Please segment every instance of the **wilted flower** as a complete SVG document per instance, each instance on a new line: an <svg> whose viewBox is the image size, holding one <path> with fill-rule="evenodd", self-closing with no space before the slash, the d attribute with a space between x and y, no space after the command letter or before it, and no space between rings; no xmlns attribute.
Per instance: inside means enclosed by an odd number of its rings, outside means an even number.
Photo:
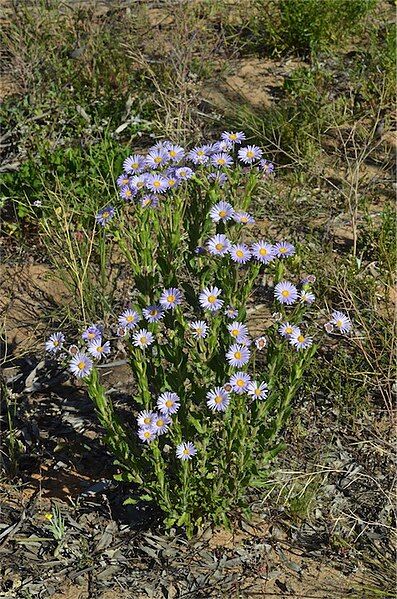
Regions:
<svg viewBox="0 0 397 599"><path fill-rule="evenodd" d="M141 329L132 334L133 344L135 346L144 349L154 343L154 338L153 334L145 329Z"/></svg>
<svg viewBox="0 0 397 599"><path fill-rule="evenodd" d="M93 362L85 353L79 352L74 356L70 362L69 368L72 373L79 378L83 378L88 375L91 371L93 366Z"/></svg>
<svg viewBox="0 0 397 599"><path fill-rule="evenodd" d="M197 338L205 338L207 334L208 326L205 321L199 320L200 321L195 321L190 323L189 326L192 331L192 335Z"/></svg>
<svg viewBox="0 0 397 599"><path fill-rule="evenodd" d="M241 344L233 344L229 349L226 354L226 358L229 364L234 367L240 367L244 365L249 361L250 357L250 350L245 346Z"/></svg>
<svg viewBox="0 0 397 599"><path fill-rule="evenodd" d="M193 459L191 458L197 454L197 450L192 442L183 442L177 446L176 449L176 456L183 461Z"/></svg>
<svg viewBox="0 0 397 599"><path fill-rule="evenodd" d="M310 284L314 284L316 281L316 276L311 274L312 275L308 275L301 280L301 284L303 285Z"/></svg>
<svg viewBox="0 0 397 599"><path fill-rule="evenodd" d="M115 211L113 207L110 206L106 206L108 207L104 208L97 213L95 217L97 223L103 226L104 226L114 217Z"/></svg>
<svg viewBox="0 0 397 599"><path fill-rule="evenodd" d="M216 411L225 411L230 403L230 399L229 395L223 388L219 387L215 387L214 389L208 392L206 396L207 398L207 405L211 410Z"/></svg>
<svg viewBox="0 0 397 599"><path fill-rule="evenodd" d="M221 294L221 290L217 287L213 287L209 288L207 287L200 293L199 298L199 302L202 307L211 311L216 311L220 309L224 303L223 300L219 299L219 295Z"/></svg>
<svg viewBox="0 0 397 599"><path fill-rule="evenodd" d="M231 376L229 382L232 387L232 390L237 394L243 394L247 389L248 385L251 381L251 377L247 373L243 372L237 372Z"/></svg>
<svg viewBox="0 0 397 599"><path fill-rule="evenodd" d="M334 327L332 323L330 322L328 322L324 324L324 327L327 333L332 333L334 329Z"/></svg>
<svg viewBox="0 0 397 599"><path fill-rule="evenodd" d="M45 347L46 351L50 352L51 353L56 353L62 349L65 340L65 336L62 332L58 332L53 334L52 334L47 341L46 340Z"/></svg>
<svg viewBox="0 0 397 599"><path fill-rule="evenodd" d="M208 250L211 254L216 255L220 255L222 256L228 253L230 246L231 246L230 242L226 236L222 234L217 234L208 240L207 245Z"/></svg>
<svg viewBox="0 0 397 599"><path fill-rule="evenodd" d="M111 352L109 340L103 344L101 339L98 339L91 342L88 347L88 352L95 358L101 359L102 356L107 354Z"/></svg>
<svg viewBox="0 0 397 599"><path fill-rule="evenodd" d="M256 348L260 351L266 347L267 343L267 339L265 336L261 336L255 340L255 344Z"/></svg>
<svg viewBox="0 0 397 599"><path fill-rule="evenodd" d="M175 414L178 410L180 406L180 400L179 396L175 393L171 392L163 392L159 397L157 401L157 406L159 410L162 414Z"/></svg>
<svg viewBox="0 0 397 599"><path fill-rule="evenodd" d="M287 281L282 281L276 285L274 290L275 296L278 301L283 304L290 305L296 301L298 297L298 291L295 286L291 283Z"/></svg>
<svg viewBox="0 0 397 599"><path fill-rule="evenodd" d="M254 398L259 399L264 399L268 394L268 388L266 384L266 383L249 382L246 388L246 390L248 395Z"/></svg>
<svg viewBox="0 0 397 599"><path fill-rule="evenodd" d="M131 309L127 309L119 316L118 321L119 325L127 329L132 329L136 327L140 319L140 318L139 314L135 311Z"/></svg>
<svg viewBox="0 0 397 599"><path fill-rule="evenodd" d="M223 221L224 222L231 219L233 215L234 211L232 205L225 201L221 201L214 205L211 209L209 214L212 221L215 222Z"/></svg>
<svg viewBox="0 0 397 599"><path fill-rule="evenodd" d="M289 257L294 255L295 253L295 248L291 243L287 242L279 242L274 245L274 249L277 256L278 257Z"/></svg>
<svg viewBox="0 0 397 599"><path fill-rule="evenodd" d="M249 145L238 150L238 156L241 162L245 164L251 164L262 157L262 150L257 146L253 145Z"/></svg>
<svg viewBox="0 0 397 599"><path fill-rule="evenodd" d="M161 305L157 304L156 305L152 305L145 308L142 311L144 318L150 323L156 322L160 320L164 317L164 310Z"/></svg>
<svg viewBox="0 0 397 599"><path fill-rule="evenodd" d="M311 337L303 335L303 333L299 330L297 331L296 331L290 336L289 341L291 345L295 347L298 351L301 350L306 349L312 345L313 341Z"/></svg>
<svg viewBox="0 0 397 599"><path fill-rule="evenodd" d="M262 240L252 244L251 249L252 255L255 259L264 264L267 264L274 260L276 256L276 253L272 245Z"/></svg>
<svg viewBox="0 0 397 599"><path fill-rule="evenodd" d="M232 260L240 264L244 264L249 261L251 257L251 253L247 245L243 244L235 244L230 247L229 251L230 257L231 255Z"/></svg>
<svg viewBox="0 0 397 599"><path fill-rule="evenodd" d="M73 344L69 347L68 351L71 356L76 355L79 351L79 349L77 345Z"/></svg>
<svg viewBox="0 0 397 599"><path fill-rule="evenodd" d="M161 305L166 310L174 309L178 305L182 303L183 299L183 293L179 289L175 288L170 288L164 290L159 300Z"/></svg>
<svg viewBox="0 0 397 599"><path fill-rule="evenodd" d="M338 311L334 311L331 316L330 323L336 327L341 333L348 333L352 329L352 325L351 321L347 315L342 312Z"/></svg>

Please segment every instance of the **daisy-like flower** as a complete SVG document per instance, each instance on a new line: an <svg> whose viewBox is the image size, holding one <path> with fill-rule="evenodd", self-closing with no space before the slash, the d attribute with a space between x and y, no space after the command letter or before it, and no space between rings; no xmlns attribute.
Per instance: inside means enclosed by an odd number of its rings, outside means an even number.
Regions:
<svg viewBox="0 0 397 599"><path fill-rule="evenodd" d="M155 415L152 426L155 431L157 435L161 435L169 430L169 426L172 422L171 418L166 414L155 414Z"/></svg>
<svg viewBox="0 0 397 599"><path fill-rule="evenodd" d="M162 176L163 175L157 174L149 174L146 179L146 183L145 184L147 188L151 191L155 193L163 193L167 190L168 186L167 179Z"/></svg>
<svg viewBox="0 0 397 599"><path fill-rule="evenodd" d="M51 353L56 353L62 349L65 339L65 335L61 332L56 332L58 333L53 333L45 343L45 350Z"/></svg>
<svg viewBox="0 0 397 599"><path fill-rule="evenodd" d="M148 411L144 410L146 411L142 411L138 414L137 421L139 426L142 427L151 427L157 414L152 411Z"/></svg>
<svg viewBox="0 0 397 599"><path fill-rule="evenodd" d="M230 402L230 398L228 393L221 387L215 387L214 389L209 391L206 396L207 398L207 405L211 410L216 411L226 411L227 408Z"/></svg>
<svg viewBox="0 0 397 599"><path fill-rule="evenodd" d="M144 349L154 343L154 338L153 334L145 329L141 329L132 334L133 344L135 346Z"/></svg>
<svg viewBox="0 0 397 599"><path fill-rule="evenodd" d="M169 144L167 148L169 156L171 160L171 161L176 163L181 161L185 154L185 152L184 148L178 145L173 144Z"/></svg>
<svg viewBox="0 0 397 599"><path fill-rule="evenodd" d="M229 140L221 139L221 140L214 143L211 148L211 154L219 152L226 152L230 150L233 146L233 145Z"/></svg>
<svg viewBox="0 0 397 599"><path fill-rule="evenodd" d="M124 160L123 164L123 168L126 173L138 173L142 171L145 167L145 157L139 154L135 154L130 156Z"/></svg>
<svg viewBox="0 0 397 599"><path fill-rule="evenodd" d="M192 442L183 442L177 446L176 449L176 456L183 461L192 459L197 453L197 450Z"/></svg>
<svg viewBox="0 0 397 599"><path fill-rule="evenodd" d="M296 287L291 283L287 281L282 281L276 285L274 291L275 297L280 303L288 305L293 304L297 300L298 296L298 291Z"/></svg>
<svg viewBox="0 0 397 599"><path fill-rule="evenodd" d="M117 185L121 188L125 186L129 185L130 181L128 174L124 173L118 177L116 183L117 181Z"/></svg>
<svg viewBox="0 0 397 599"><path fill-rule="evenodd" d="M246 139L246 136L244 132L228 132L224 131L221 135L222 140L224 140L232 144L241 144L242 141Z"/></svg>
<svg viewBox="0 0 397 599"><path fill-rule="evenodd" d="M263 264L267 264L275 259L276 255L274 248L272 245L262 240L261 240L251 245L251 251L254 258Z"/></svg>
<svg viewBox="0 0 397 599"><path fill-rule="evenodd" d="M248 384L251 382L251 378L247 373L243 372L238 372L231 376L229 382L233 391L237 394L242 394L247 391Z"/></svg>
<svg viewBox="0 0 397 599"><path fill-rule="evenodd" d="M167 175L166 180L167 180L167 184L169 189L172 189L177 188L180 182L176 177L176 175Z"/></svg>
<svg viewBox="0 0 397 599"><path fill-rule="evenodd" d="M278 331L280 335L288 339L294 334L298 334L300 333L300 329L296 326L289 323L290 322L286 322L284 323L283 323L279 326Z"/></svg>
<svg viewBox="0 0 397 599"><path fill-rule="evenodd" d="M157 431L153 426L144 426L138 429L138 437L144 442L149 443L153 441L156 437Z"/></svg>
<svg viewBox="0 0 397 599"><path fill-rule="evenodd" d="M348 316L342 312L338 311L334 311L331 316L330 323L336 327L341 334L349 333L352 328L352 323Z"/></svg>
<svg viewBox="0 0 397 599"><path fill-rule="evenodd" d="M208 240L207 245L208 251L213 255L218 255L222 256L228 253L231 246L230 242L226 236L222 234L217 234Z"/></svg>
<svg viewBox="0 0 397 599"><path fill-rule="evenodd" d="M220 152L212 155L211 160L212 165L213 165L219 168L231 168L229 167L233 165L233 158L228 154L224 152Z"/></svg>
<svg viewBox="0 0 397 599"><path fill-rule="evenodd" d="M216 287L207 287L200 293L199 298L199 302L202 307L209 310L214 312L220 309L224 302L219 297L221 293L220 289Z"/></svg>
<svg viewBox="0 0 397 599"><path fill-rule="evenodd" d="M206 164L209 160L206 149L206 146L199 146L201 147L196 147L194 148L189 152L187 156L190 161L197 165L198 164Z"/></svg>
<svg viewBox="0 0 397 599"><path fill-rule="evenodd" d="M240 339L246 337L248 334L248 329L246 325L240 322L236 321L235 321L228 325L227 324L227 328L231 336L235 338L237 342L240 342Z"/></svg>
<svg viewBox="0 0 397 599"><path fill-rule="evenodd" d="M263 159L258 162L258 167L265 175L269 175L273 174L275 168L273 163L270 162L264 159Z"/></svg>
<svg viewBox="0 0 397 599"><path fill-rule="evenodd" d="M238 159L245 164L251 164L256 161L261 159L262 155L262 150L257 146L253 145L249 145L238 150Z"/></svg>
<svg viewBox="0 0 397 599"><path fill-rule="evenodd" d="M101 225L104 226L114 217L115 213L114 207L108 206L98 211L98 212L95 217L96 222Z"/></svg>
<svg viewBox="0 0 397 599"><path fill-rule="evenodd" d="M225 222L231 219L233 215L234 211L232 205L224 201L220 201L212 207L209 214L212 221L214 222L218 222L220 221Z"/></svg>
<svg viewBox="0 0 397 599"><path fill-rule="evenodd" d="M88 351L94 358L101 359L103 355L109 354L111 350L109 341L102 343L102 339L98 339L91 342L88 347Z"/></svg>
<svg viewBox="0 0 397 599"><path fill-rule="evenodd" d="M303 289L300 293L300 301L302 302L310 305L311 304L315 301L315 296L312 292Z"/></svg>
<svg viewBox="0 0 397 599"><path fill-rule="evenodd" d="M219 171L216 172L214 172L208 173L207 178L208 180L213 181L219 185L222 186L227 182L228 179L227 174Z"/></svg>
<svg viewBox="0 0 397 599"><path fill-rule="evenodd" d="M225 310L224 313L228 318L233 319L237 317L238 315L238 310L236 309L232 306L228 305Z"/></svg>
<svg viewBox="0 0 397 599"><path fill-rule="evenodd" d="M265 399L268 394L268 388L266 384L266 383L249 382L246 390L248 395L254 398L259 399Z"/></svg>
<svg viewBox="0 0 397 599"><path fill-rule="evenodd" d="M176 170L176 174L175 172L177 178L183 180L187 180L191 178L194 175L193 170L187 167L181 167Z"/></svg>
<svg viewBox="0 0 397 599"><path fill-rule="evenodd" d="M158 196L150 194L146 194L148 195L145 195L141 198L140 203L143 208L156 208L159 204L159 200Z"/></svg>
<svg viewBox="0 0 397 599"><path fill-rule="evenodd" d="M246 244L235 244L230 247L229 253L233 261L240 264L244 264L250 260L251 256L250 250Z"/></svg>
<svg viewBox="0 0 397 599"><path fill-rule="evenodd" d="M283 242L279 242L274 245L274 249L277 256L278 257L290 257L294 255L296 250L295 249L295 248L291 243L282 241Z"/></svg>
<svg viewBox="0 0 397 599"><path fill-rule="evenodd" d="M135 311L131 309L127 309L119 316L118 321L119 325L124 328L128 329L132 329L136 327L140 319L140 318L139 314Z"/></svg>
<svg viewBox="0 0 397 599"><path fill-rule="evenodd" d="M119 194L122 199L126 201L131 201L136 194L138 189L129 185L124 185L120 190L120 194Z"/></svg>
<svg viewBox="0 0 397 599"><path fill-rule="evenodd" d="M265 336L261 336L255 340L255 344L256 348L260 351L265 348L268 342L267 343L267 339Z"/></svg>
<svg viewBox="0 0 397 599"><path fill-rule="evenodd" d="M251 353L249 349L245 345L239 344L233 344L229 349L226 354L226 358L229 364L234 367L240 367L244 365L249 361Z"/></svg>
<svg viewBox="0 0 397 599"><path fill-rule="evenodd" d="M301 350L306 349L312 345L313 341L311 337L307 336L304 335L301 331L297 331L290 336L289 341L291 345L295 347L297 351Z"/></svg>
<svg viewBox="0 0 397 599"><path fill-rule="evenodd" d="M69 367L70 371L78 378L83 378L88 375L91 371L93 366L93 362L85 353L79 352L71 359Z"/></svg>
<svg viewBox="0 0 397 599"><path fill-rule="evenodd" d="M131 189L135 189L138 191L144 188L146 184L147 177L147 173L143 173L143 174L132 177L130 181L130 185Z"/></svg>
<svg viewBox="0 0 397 599"><path fill-rule="evenodd" d="M175 288L170 288L164 290L159 300L162 307L166 310L174 309L176 306L181 304L183 300L183 293L179 289Z"/></svg>
<svg viewBox="0 0 397 599"><path fill-rule="evenodd" d="M207 335L208 326L205 321L200 320L198 321L194 321L189 324L189 326L192 331L192 335L196 338L200 339L201 338L205 338Z"/></svg>
<svg viewBox="0 0 397 599"><path fill-rule="evenodd" d="M255 218L254 220L253 216L246 212L234 212L233 217L233 218L237 223L244 224L254 224L255 222Z"/></svg>
<svg viewBox="0 0 397 599"><path fill-rule="evenodd" d="M162 414L175 414L178 410L180 406L180 400L179 396L175 393L171 392L163 392L159 397L157 401L157 407Z"/></svg>
<svg viewBox="0 0 397 599"><path fill-rule="evenodd" d="M152 169L155 169L165 165L169 160L169 152L163 148L156 149L152 149L146 157L146 166Z"/></svg>
<svg viewBox="0 0 397 599"><path fill-rule="evenodd" d="M157 304L156 305L152 305L145 308L142 311L144 318L150 323L156 322L160 320L164 317L164 310L161 305Z"/></svg>

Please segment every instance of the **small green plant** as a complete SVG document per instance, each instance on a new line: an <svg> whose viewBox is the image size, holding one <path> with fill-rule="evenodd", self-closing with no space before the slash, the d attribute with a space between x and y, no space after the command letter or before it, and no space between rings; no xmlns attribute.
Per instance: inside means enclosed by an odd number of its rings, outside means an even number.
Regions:
<svg viewBox="0 0 397 599"><path fill-rule="evenodd" d="M51 533L54 539L60 544L64 539L66 530L65 525L65 520L62 514L58 505L54 505L51 513L46 514L45 517L49 522L47 528Z"/></svg>

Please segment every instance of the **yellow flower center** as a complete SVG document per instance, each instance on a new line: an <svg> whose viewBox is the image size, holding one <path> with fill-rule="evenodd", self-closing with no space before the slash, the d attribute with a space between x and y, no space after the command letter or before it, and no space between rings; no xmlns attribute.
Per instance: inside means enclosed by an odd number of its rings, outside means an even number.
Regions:
<svg viewBox="0 0 397 599"><path fill-rule="evenodd" d="M138 181L136 185L138 189L139 188L142 188L144 186L144 182L140 181Z"/></svg>
<svg viewBox="0 0 397 599"><path fill-rule="evenodd" d="M236 385L239 387L244 387L245 383L246 382L242 379L238 379L236 382Z"/></svg>
<svg viewBox="0 0 397 599"><path fill-rule="evenodd" d="M216 250L220 251L221 250L223 249L224 245L221 243L217 243L215 246Z"/></svg>
<svg viewBox="0 0 397 599"><path fill-rule="evenodd" d="M138 162L134 162L133 164L132 162L132 167L133 169L137 169L139 168L139 164ZM127 181L128 183L128 180Z"/></svg>
<svg viewBox="0 0 397 599"><path fill-rule="evenodd" d="M182 177L186 176L186 171L180 171L179 175Z"/></svg>
<svg viewBox="0 0 397 599"><path fill-rule="evenodd" d="M154 309L150 311L150 315L152 316L156 316L158 313L159 312L155 309Z"/></svg>
<svg viewBox="0 0 397 599"><path fill-rule="evenodd" d="M159 427L162 427L164 424L164 420L162 419L160 419L156 421L156 425Z"/></svg>
<svg viewBox="0 0 397 599"><path fill-rule="evenodd" d="M146 344L147 342L147 337L145 336L141 336L140 341L141 344Z"/></svg>
<svg viewBox="0 0 397 599"><path fill-rule="evenodd" d="M223 399L222 396L218 395L214 398L214 402L217 404L220 404L221 403Z"/></svg>
<svg viewBox="0 0 397 599"><path fill-rule="evenodd" d="M176 181L177 180L171 179L168 180L168 185L171 187L175 185Z"/></svg>
<svg viewBox="0 0 397 599"><path fill-rule="evenodd" d="M126 178L122 180L122 183L125 185L129 183L129 179L127 178Z"/></svg>
<svg viewBox="0 0 397 599"><path fill-rule="evenodd" d="M197 328L195 329L197 334L200 335L203 333L203 329L201 328Z"/></svg>
<svg viewBox="0 0 397 599"><path fill-rule="evenodd" d="M241 250L237 250L236 252L236 256L240 258L244 257L244 252Z"/></svg>
<svg viewBox="0 0 397 599"><path fill-rule="evenodd" d="M129 315L126 317L126 321L128 322L132 322L134 321L134 317L133 315Z"/></svg>
<svg viewBox="0 0 397 599"><path fill-rule="evenodd" d="M242 356L241 352L240 351L236 351L234 354L235 359L240 360Z"/></svg>
<svg viewBox="0 0 397 599"><path fill-rule="evenodd" d="M96 348L97 352L102 353L103 351L103 346L99 346Z"/></svg>
<svg viewBox="0 0 397 599"><path fill-rule="evenodd" d="M268 254L268 250L266 248L262 248L259 250L259 254L262 256L266 256Z"/></svg>
<svg viewBox="0 0 397 599"><path fill-rule="evenodd" d="M290 291L286 289L282 291L281 294L284 297L289 297L290 293Z"/></svg>
<svg viewBox="0 0 397 599"><path fill-rule="evenodd" d="M338 320L336 323L336 326L340 328L341 327L343 323L342 324L342 320Z"/></svg>
<svg viewBox="0 0 397 599"><path fill-rule="evenodd" d="M154 158L154 162L157 164L161 163L162 159L160 156L158 156Z"/></svg>
<svg viewBox="0 0 397 599"><path fill-rule="evenodd" d="M198 150L197 153L198 156L204 156L205 154L206 153L202 150Z"/></svg>
<svg viewBox="0 0 397 599"><path fill-rule="evenodd" d="M149 425L151 422L151 418L149 417L145 417L144 420L144 424Z"/></svg>
<svg viewBox="0 0 397 599"><path fill-rule="evenodd" d="M56 339L53 343L54 347L55 347L59 346L59 343Z"/></svg>
<svg viewBox="0 0 397 599"><path fill-rule="evenodd" d="M248 221L248 218L246 216L242 216L240 219L240 222L245 223L249 222Z"/></svg>
<svg viewBox="0 0 397 599"><path fill-rule="evenodd" d="M233 329L231 332L232 336L237 337L239 334L239 330L237 329Z"/></svg>
<svg viewBox="0 0 397 599"><path fill-rule="evenodd" d="M169 303L173 303L174 302L176 298L175 295L171 295L173 294L167 296L167 300Z"/></svg>
<svg viewBox="0 0 397 599"><path fill-rule="evenodd" d="M235 141L237 139L237 135L232 133L232 134L229 135L229 139L233 141Z"/></svg>
<svg viewBox="0 0 397 599"><path fill-rule="evenodd" d="M283 247L281 247L280 249L279 247L279 252L281 253L285 253L287 252L287 248Z"/></svg>
<svg viewBox="0 0 397 599"><path fill-rule="evenodd" d="M185 448L183 451L184 456L185 455L189 455L190 454L189 449Z"/></svg>
<svg viewBox="0 0 397 599"><path fill-rule="evenodd" d="M208 302L211 303L211 304L216 302L217 298L215 295L212 295L208 296Z"/></svg>
<svg viewBox="0 0 397 599"><path fill-rule="evenodd" d="M293 330L292 327L287 327L285 330L286 334L292 334Z"/></svg>
<svg viewBox="0 0 397 599"><path fill-rule="evenodd" d="M261 394L261 390L258 388L256 388L255 391L255 395L259 396Z"/></svg>
<svg viewBox="0 0 397 599"><path fill-rule="evenodd" d="M84 370L85 366L86 366L85 362L81 361L77 364L78 369L80 370Z"/></svg>
<svg viewBox="0 0 397 599"><path fill-rule="evenodd" d="M154 187L158 188L159 187L161 186L161 182L159 180L155 180L153 183Z"/></svg>
<svg viewBox="0 0 397 599"><path fill-rule="evenodd" d="M299 335L297 338L297 339L300 343L304 342L305 338L303 335Z"/></svg>
<svg viewBox="0 0 397 599"><path fill-rule="evenodd" d="M171 400L167 400L165 403L165 405L167 408L171 408L174 404L175 403Z"/></svg>
<svg viewBox="0 0 397 599"><path fill-rule="evenodd" d="M174 150L170 150L169 153L170 157L174 158L176 155L176 151Z"/></svg>
<svg viewBox="0 0 397 599"><path fill-rule="evenodd" d="M130 191L129 189L125 191L125 195L127 196L131 196L132 193L131 190ZM109 215L109 213L107 212L103 215L106 219Z"/></svg>
<svg viewBox="0 0 397 599"><path fill-rule="evenodd" d="M104 218L108 218L109 217L109 213L110 212L106 211L102 213L102 217ZM126 191L126 195L128 195L127 193Z"/></svg>
<svg viewBox="0 0 397 599"><path fill-rule="evenodd" d="M256 154L252 151L251 150L247 151L247 154L246 154L248 158L253 158L255 155Z"/></svg>
<svg viewBox="0 0 397 599"><path fill-rule="evenodd" d="M221 210L220 212L219 210L219 215L222 219L223 218L227 216L227 212L225 210Z"/></svg>
<svg viewBox="0 0 397 599"><path fill-rule="evenodd" d="M226 161L224 160L226 159L220 158L217 161L217 163L220 165L224 165Z"/></svg>
<svg viewBox="0 0 397 599"><path fill-rule="evenodd" d="M144 433L144 437L146 438L150 438L151 434L151 432L149 431L145 431Z"/></svg>

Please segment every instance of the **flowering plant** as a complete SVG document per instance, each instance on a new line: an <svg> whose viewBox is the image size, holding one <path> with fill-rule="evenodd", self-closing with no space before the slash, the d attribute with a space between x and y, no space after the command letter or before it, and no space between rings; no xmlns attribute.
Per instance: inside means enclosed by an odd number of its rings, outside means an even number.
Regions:
<svg viewBox="0 0 397 599"><path fill-rule="evenodd" d="M146 156L132 155L124 161L125 172L119 177L120 201L96 214L96 220L119 246L131 269L135 287L108 336L122 342L135 378L135 418L128 422L120 420L101 382L96 364L111 352L111 342L105 340L104 329L100 324L87 326L78 345L70 346L69 355L63 351L65 340L61 332L50 336L46 349L67 362L72 374L84 380L106 432L106 440L121 471L115 478L139 485L140 493L128 501L155 500L164 513L166 526L185 526L188 535L207 520L228 525L233 510L249 511L248 489L266 484L268 463L284 445L278 436L291 411L291 403L317 348L318 326L313 319L315 277L308 276L296 284L295 246L287 242L271 242L253 237L255 220L248 211L254 192L273 171L273 165L262 159L261 149L251 145L243 147L244 133L223 133L221 141L189 150L165 141L152 147ZM246 313L262 289L270 309L258 335L251 335ZM347 316L337 311L326 326L347 334L351 325ZM266 287L257 284L259 275L267 282Z"/></svg>

